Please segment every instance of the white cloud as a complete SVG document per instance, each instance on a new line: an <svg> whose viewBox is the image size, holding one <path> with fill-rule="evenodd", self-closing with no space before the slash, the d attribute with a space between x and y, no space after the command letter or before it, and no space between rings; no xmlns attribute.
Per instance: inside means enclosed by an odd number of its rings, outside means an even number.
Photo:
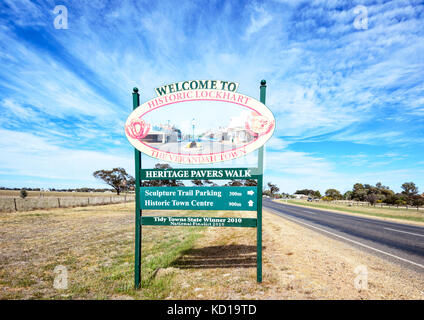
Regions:
<svg viewBox="0 0 424 320"><path fill-rule="evenodd" d="M268 12L262 7L254 7L253 11L254 11L251 15L250 24L246 30L246 37L249 37L253 34L259 31L267 25L269 24L269 23L272 19L272 15Z"/></svg>
<svg viewBox="0 0 424 320"><path fill-rule="evenodd" d="M100 169L110 169L114 167L124 167L130 172L134 172L130 152L127 154L115 155L111 152L103 152L59 147L50 143L47 139L38 137L32 134L12 131L0 129L0 147L3 155L0 159L0 163L1 173L5 175L39 178L41 185L43 179L48 179L46 186L58 186L56 181L65 180L69 181L69 185L78 186L98 186L102 185L92 176L93 172Z"/></svg>
<svg viewBox="0 0 424 320"><path fill-rule="evenodd" d="M2 113L1 127L15 130L3 131L2 145L16 158L25 156L32 170L19 171L25 163L2 159L3 171L21 175L39 173L44 176L86 178L85 162L93 170L96 156L104 160L101 165L110 167L118 163L128 163L131 168L132 154L122 153L123 135L123 122L131 110L131 90L134 85L140 88L142 102L154 96L154 86L189 79L220 79L240 82L239 92L258 98L260 79L267 79L267 104L277 119L275 136L267 143L270 157L266 167L290 184L306 187L309 181L318 186L338 181L341 185L349 180L335 169L331 161L309 154L288 151L289 142L278 137L289 136L296 142L311 137L320 142L319 135L334 135L325 139L366 144L422 144L423 96L424 59L423 22L419 15L423 8L421 4L395 1L367 6L369 14L369 30L354 30L351 7L342 1L294 1L268 2L237 7L228 2L219 10L209 4L192 2L176 5L170 1L159 5L128 1L107 5L98 1L69 6L69 30L53 30L51 9L55 6L50 2L7 1L9 9L4 11L12 20L0 27L0 106ZM27 28L58 47L48 48L15 32L15 25ZM13 146L23 140L33 152L23 155ZM72 146L80 159L73 159L77 165L70 164L67 146ZM63 171L53 163L64 161L72 168L73 175ZM301 3L305 4L301 11L294 8Z"/></svg>

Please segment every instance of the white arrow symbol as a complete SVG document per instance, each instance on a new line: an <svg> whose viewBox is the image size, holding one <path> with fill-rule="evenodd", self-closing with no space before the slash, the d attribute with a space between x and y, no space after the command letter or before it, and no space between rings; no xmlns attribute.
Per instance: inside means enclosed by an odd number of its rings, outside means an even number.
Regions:
<svg viewBox="0 0 424 320"><path fill-rule="evenodd" d="M249 200L248 203L249 207L253 206L253 203L255 203L251 200Z"/></svg>
<svg viewBox="0 0 424 320"><path fill-rule="evenodd" d="M250 190L248 191L247 192L248 195L253 195L254 193L254 191L252 190Z"/></svg>

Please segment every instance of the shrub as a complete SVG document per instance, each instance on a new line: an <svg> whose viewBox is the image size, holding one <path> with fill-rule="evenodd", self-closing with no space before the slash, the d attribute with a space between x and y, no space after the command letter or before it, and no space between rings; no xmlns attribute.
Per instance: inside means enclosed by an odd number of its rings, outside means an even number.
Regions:
<svg viewBox="0 0 424 320"><path fill-rule="evenodd" d="M23 199L27 197L28 195L27 191L25 189L21 189L20 192L20 197Z"/></svg>

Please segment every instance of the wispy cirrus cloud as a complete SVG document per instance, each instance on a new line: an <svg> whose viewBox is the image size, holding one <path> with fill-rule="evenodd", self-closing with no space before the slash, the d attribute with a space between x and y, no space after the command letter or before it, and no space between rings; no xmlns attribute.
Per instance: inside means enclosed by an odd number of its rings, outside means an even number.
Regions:
<svg viewBox="0 0 424 320"><path fill-rule="evenodd" d="M420 1L361 2L368 11L368 29L358 30L353 26L356 3L341 1L310 1L220 2L192 2L152 1L86 2L62 1L68 9L69 30L56 30L53 26L55 4L50 1L8 0L0 3L0 127L12 141L32 137L59 149L50 153L50 160L60 162L68 151L88 155L80 157L79 165L91 167L95 155L108 160L101 164L109 168L120 160L131 164L131 150L123 135L122 126L131 108L131 87L140 86L142 101L153 98L155 86L187 79L220 78L240 82L239 92L257 97L259 80L265 78L268 83L267 104L277 118L275 137L267 144L271 155L266 169L281 175L293 175L293 181L322 185L323 177L329 174L335 187L344 183L349 170L340 166L345 160L339 153L350 154L350 144L383 148L379 154L394 152L408 154L423 142L424 56L424 6ZM38 150L33 156L32 171L49 173L42 163L47 157L36 158ZM51 177L68 177L66 169L56 165L50 169ZM334 141L346 143L346 150L329 150L325 144ZM3 162L4 168L25 175L13 161ZM392 169L402 173L403 166L413 167L414 163L403 159ZM82 169L78 179L92 185L97 183ZM12 143L5 143L3 152L19 156ZM326 151L321 154L308 150L314 142ZM370 161L378 162L376 155L368 151L363 151ZM424 185L423 175L417 171L416 180ZM371 176L372 170L364 167L361 174ZM412 161L424 153L416 148ZM105 155L123 155L112 159Z"/></svg>

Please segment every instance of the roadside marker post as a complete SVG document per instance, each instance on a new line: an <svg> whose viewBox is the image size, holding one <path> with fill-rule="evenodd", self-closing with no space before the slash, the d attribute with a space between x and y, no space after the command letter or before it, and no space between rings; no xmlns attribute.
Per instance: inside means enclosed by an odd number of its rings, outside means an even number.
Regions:
<svg viewBox="0 0 424 320"><path fill-rule="evenodd" d="M127 138L134 147L135 173L135 251L134 285L137 290L141 287L142 226L194 226L217 227L252 227L257 229L257 282L262 282L262 204L264 143L271 137L275 127L275 120L269 109L265 106L266 88L266 81L262 79L260 87L260 101L240 94L234 94L239 84L229 85L227 90L233 89L233 94L215 89L218 81L212 80L199 80L198 82L209 90L194 90L193 86L198 85L196 81L187 81L158 88L156 90L161 99L153 99L140 106L140 95L137 88L133 88L133 112L128 119L125 128ZM171 101L172 94L171 87L175 85L177 89L179 84L186 92L179 96L191 102L194 96L201 98L195 100L205 100L216 101L218 97L227 98L227 102L244 106L252 110L253 119L249 124L246 120L246 132L252 136L252 141L241 147L221 152L221 154L191 155L166 153L150 146L145 142L151 125L141 119L151 109L158 109L160 101ZM141 152L161 160L187 164L211 163L229 160L242 156L257 149L258 151L257 167L251 168L206 168L142 169ZM188 187L184 186L168 187L145 187L141 185L142 181L157 180L197 180L197 179L220 180L253 180L257 182L256 186L240 186ZM227 217L157 216L142 216L143 210L215 210L256 211L256 218ZM170 94L163 91L169 86ZM238 149L243 149L242 153L238 153Z"/></svg>

